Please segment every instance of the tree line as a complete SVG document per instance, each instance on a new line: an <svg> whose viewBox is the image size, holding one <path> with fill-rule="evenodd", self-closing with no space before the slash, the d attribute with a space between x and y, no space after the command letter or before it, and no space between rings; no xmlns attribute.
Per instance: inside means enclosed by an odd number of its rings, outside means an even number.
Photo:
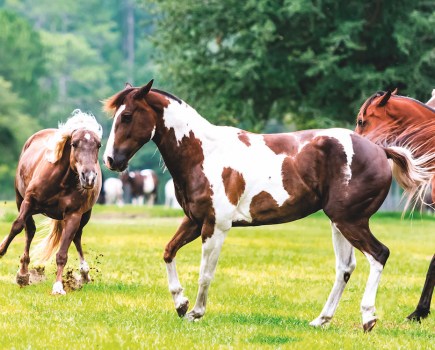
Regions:
<svg viewBox="0 0 435 350"><path fill-rule="evenodd" d="M107 138L111 122L101 111L101 101L122 88L125 81L141 86L154 77L156 87L172 92L188 102L210 121L220 124L237 126L254 131L278 131L295 128L342 126L352 127L357 111L364 99L378 90L399 88L399 93L425 101L435 84L435 4L431 1L417 1L404 0L392 2L377 0L354 2L339 0L220 0L201 1L185 0L109 0L64 2L20 0L0 0L0 198L13 197L13 177L20 150L27 137L38 129L57 126L58 121L64 121L75 108L92 112L103 125ZM154 146L148 146L133 161L132 166L138 168L152 168L162 173L162 165Z"/></svg>

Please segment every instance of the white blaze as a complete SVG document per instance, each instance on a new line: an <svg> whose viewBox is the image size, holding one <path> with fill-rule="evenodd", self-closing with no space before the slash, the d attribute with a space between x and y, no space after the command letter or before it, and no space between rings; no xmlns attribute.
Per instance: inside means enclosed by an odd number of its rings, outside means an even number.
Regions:
<svg viewBox="0 0 435 350"><path fill-rule="evenodd" d="M107 163L107 157L109 157L109 156L113 158L113 153L114 141L115 133L114 129L118 118L121 113L123 112L126 107L126 105L122 104L118 109L115 114L110 134L107 143L103 157L104 162Z"/></svg>

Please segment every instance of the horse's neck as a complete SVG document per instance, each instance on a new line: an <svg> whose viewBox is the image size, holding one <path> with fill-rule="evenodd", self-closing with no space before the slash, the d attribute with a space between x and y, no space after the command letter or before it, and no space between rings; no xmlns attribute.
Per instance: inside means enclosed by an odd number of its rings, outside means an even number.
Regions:
<svg viewBox="0 0 435 350"><path fill-rule="evenodd" d="M429 108L423 104L411 99L404 97L400 97L400 104L392 109L390 113L395 116L395 120L401 125L405 127L426 121L431 121L434 117L434 112Z"/></svg>
<svg viewBox="0 0 435 350"><path fill-rule="evenodd" d="M174 178L181 176L187 176L188 168L199 162L202 154L202 148L206 143L209 144L214 141L218 127L212 124L205 119L195 110L185 103L179 103L173 100L166 109L165 107L158 129L160 129L159 136L154 139L167 167Z"/></svg>

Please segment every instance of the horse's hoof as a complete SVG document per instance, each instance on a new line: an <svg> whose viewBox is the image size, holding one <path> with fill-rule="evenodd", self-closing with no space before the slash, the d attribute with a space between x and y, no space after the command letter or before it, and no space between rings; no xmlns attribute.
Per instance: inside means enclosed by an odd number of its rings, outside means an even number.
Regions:
<svg viewBox="0 0 435 350"><path fill-rule="evenodd" d="M417 308L414 312L407 316L407 319L411 321L419 322L420 324L421 320L421 319L425 319L430 313L430 310L428 309L421 309Z"/></svg>
<svg viewBox="0 0 435 350"><path fill-rule="evenodd" d="M195 312L192 310L184 316L184 318L191 322L196 322L200 320L203 316L204 315L196 312Z"/></svg>
<svg viewBox="0 0 435 350"><path fill-rule="evenodd" d="M328 325L331 319L331 317L319 317L309 323L309 325L315 327L319 327Z"/></svg>
<svg viewBox="0 0 435 350"><path fill-rule="evenodd" d="M179 305L176 309L177 313L179 317L184 317L186 314L189 307L189 300L187 299Z"/></svg>
<svg viewBox="0 0 435 350"><path fill-rule="evenodd" d="M367 333L371 331L375 325L377 321L377 319L374 319L364 324L363 325L364 332Z"/></svg>
<svg viewBox="0 0 435 350"><path fill-rule="evenodd" d="M66 293L64 289L63 290L63 286L62 282L59 281L54 283L52 291L52 295L65 295Z"/></svg>
<svg viewBox="0 0 435 350"><path fill-rule="evenodd" d="M30 274L29 273L22 275L18 273L17 272L16 280L17 284L21 287L25 287L25 286L29 285L30 278Z"/></svg>

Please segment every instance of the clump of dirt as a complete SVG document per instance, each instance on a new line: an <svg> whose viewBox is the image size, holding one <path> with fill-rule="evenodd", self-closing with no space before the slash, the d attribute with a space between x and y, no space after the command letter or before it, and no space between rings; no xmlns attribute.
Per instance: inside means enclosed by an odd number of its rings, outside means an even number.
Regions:
<svg viewBox="0 0 435 350"><path fill-rule="evenodd" d="M67 293L73 291L81 289L84 283L80 275L74 274L74 270L72 268L68 268L68 269L65 275L62 280L63 285L64 289Z"/></svg>
<svg viewBox="0 0 435 350"><path fill-rule="evenodd" d="M45 266L41 265L35 267L29 271L30 277L29 283L32 284L34 284L42 282L46 280L45 270Z"/></svg>

